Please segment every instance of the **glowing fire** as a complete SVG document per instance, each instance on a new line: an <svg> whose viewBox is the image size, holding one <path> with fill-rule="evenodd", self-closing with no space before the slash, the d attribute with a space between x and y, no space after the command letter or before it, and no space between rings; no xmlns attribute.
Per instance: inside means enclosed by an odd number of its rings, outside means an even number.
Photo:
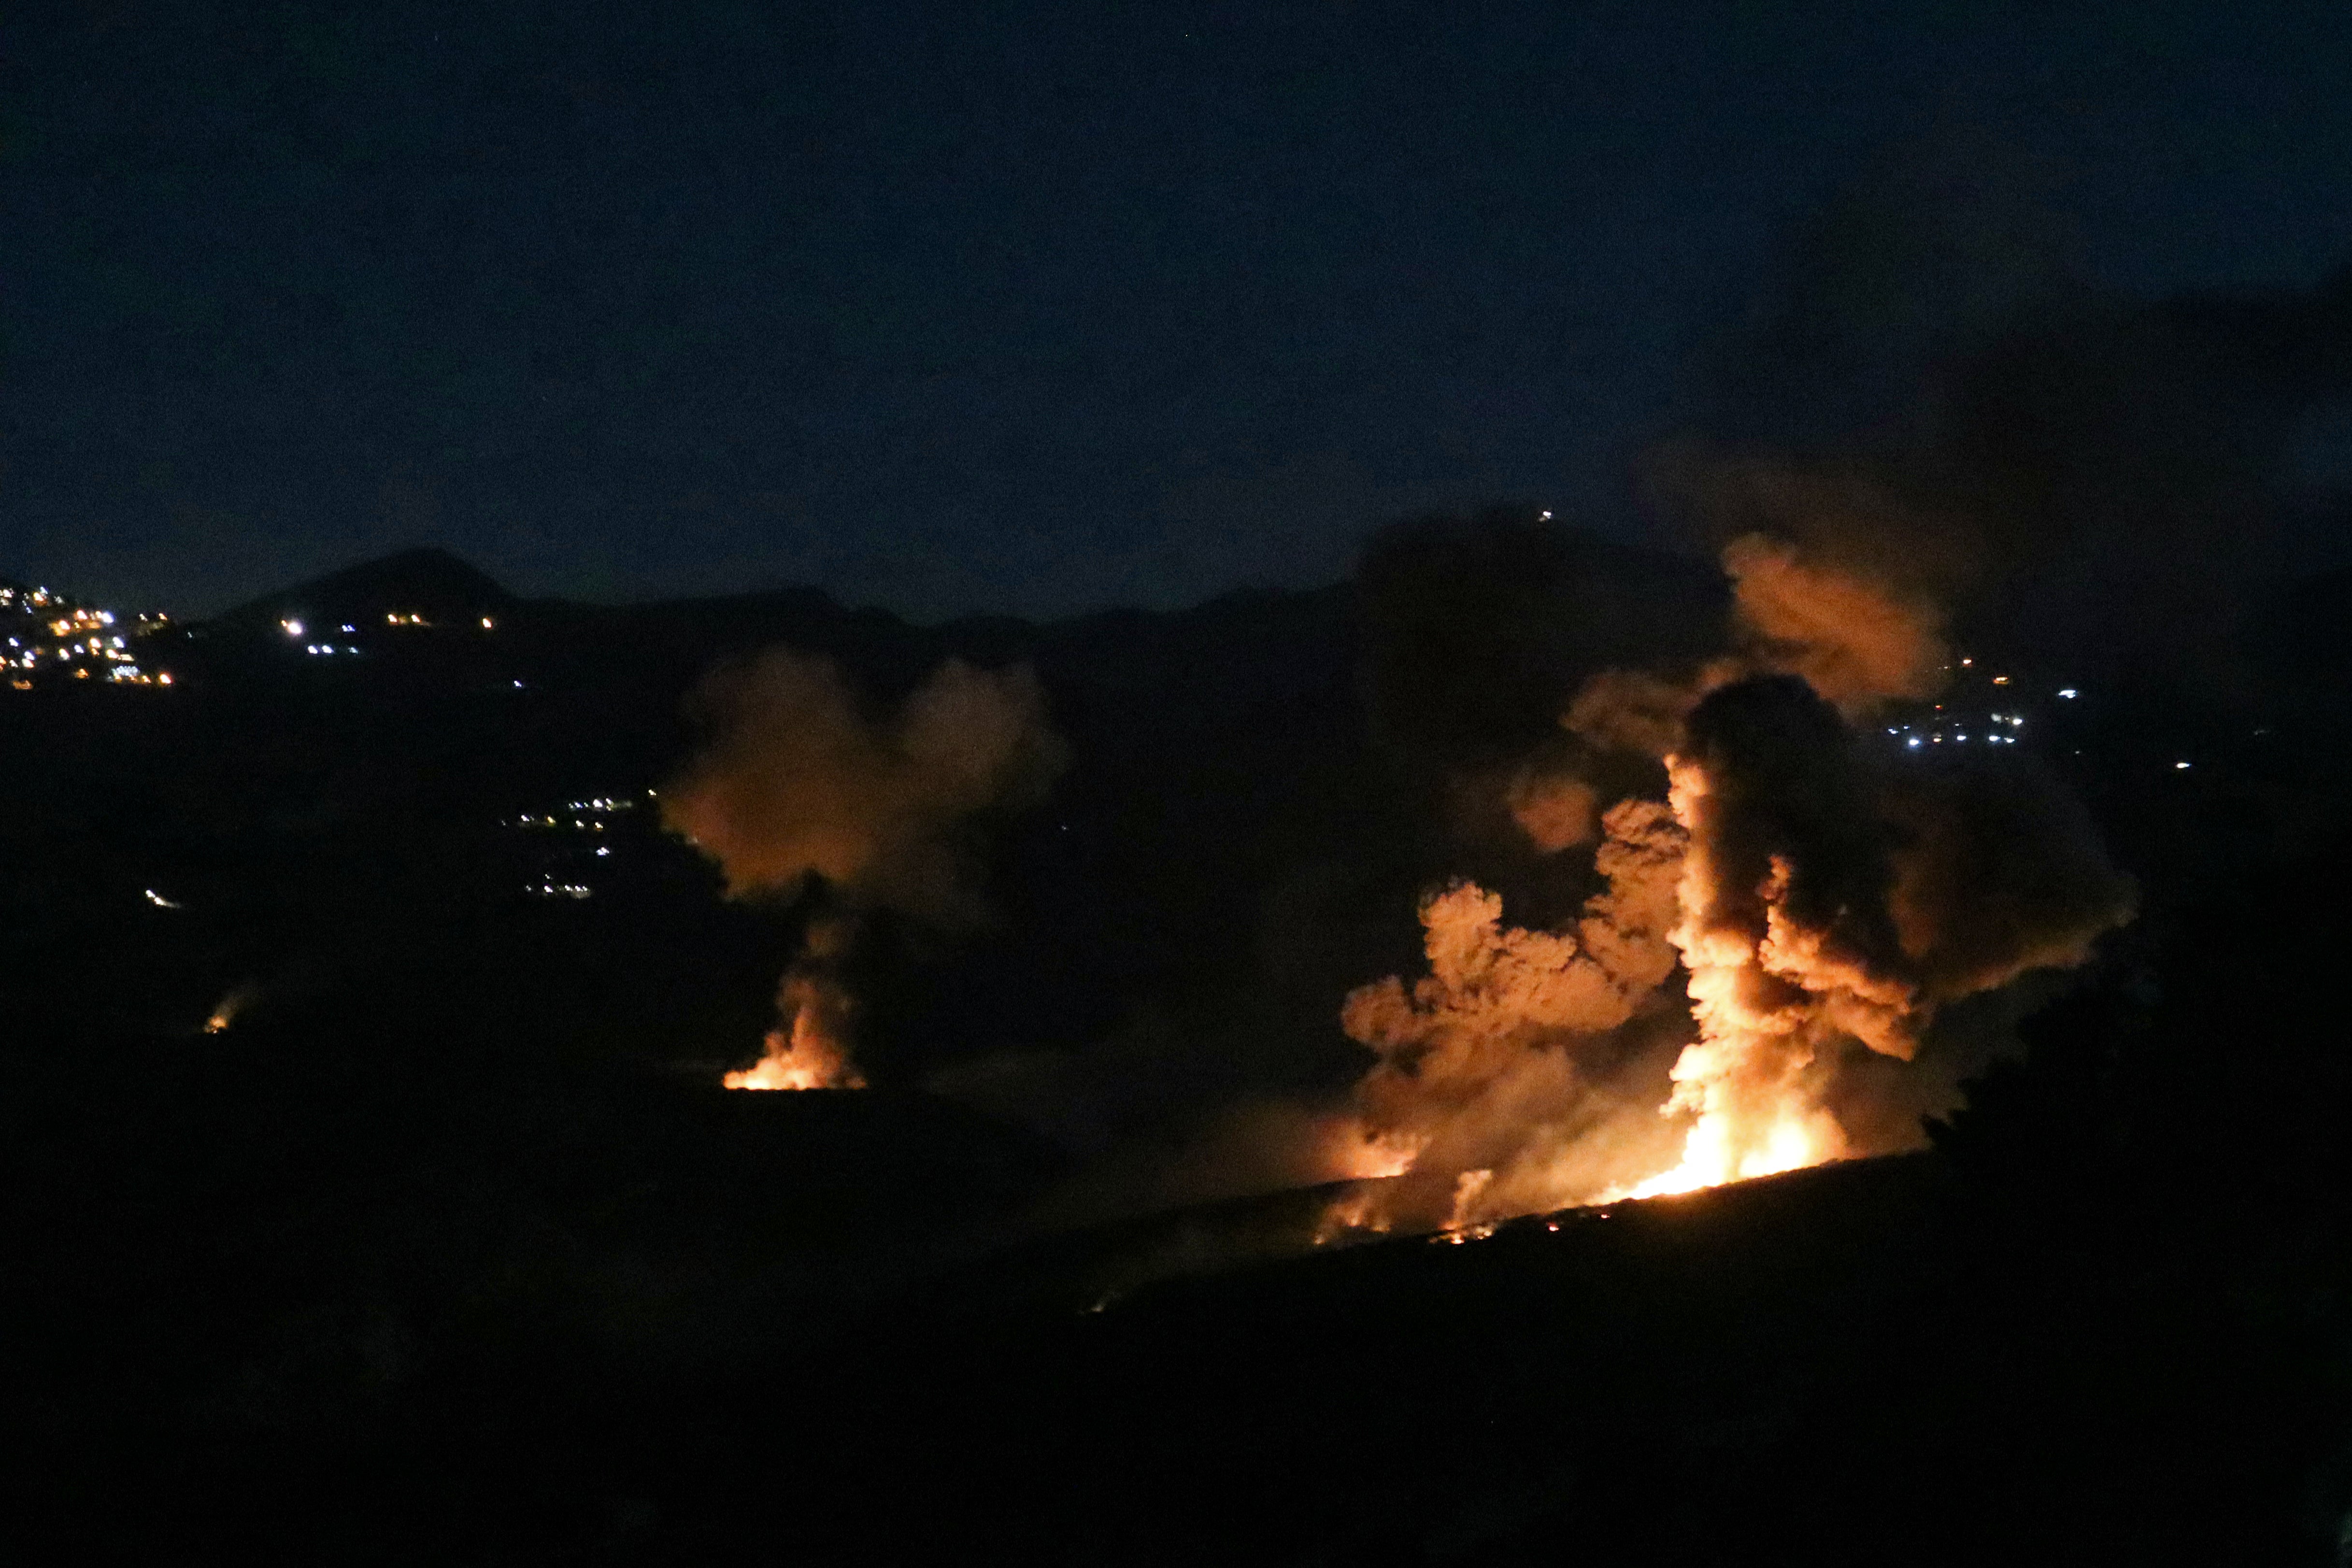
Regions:
<svg viewBox="0 0 2352 1568"><path fill-rule="evenodd" d="M1668 802L1627 801L1609 812L1595 866L1611 879L1572 930L1527 931L1503 924L1501 898L1465 882L1424 900L1422 914L1430 973L1408 990L1397 977L1351 992L1341 1016L1346 1032L1383 1058L1358 1087L1356 1112L1403 1158L1394 1185L1352 1192L1328 1216L1333 1233L1433 1221L1444 1236L1475 1236L1513 1215L1685 1193L1905 1146L1895 1116L1853 1132L1832 1106L1864 1058L1911 1061L1939 1000L1998 985L2035 964L2079 963L2088 939L2128 910L2106 887L2055 917L2067 945L2023 946L1997 964L1938 977L1933 944L1905 947L1895 866L1870 818L1869 776L1840 749L1841 721L1814 691L1783 677L1727 686L1687 721L1683 750L1665 754ZM1664 1104L1624 1089L1601 1042L1617 1041L1678 967L1696 1037L1677 1049ZM1675 1121L1679 1153L1670 1155L1638 1123L1657 1114Z"/></svg>
<svg viewBox="0 0 2352 1568"><path fill-rule="evenodd" d="M203 1023L203 1033L217 1035L226 1031L256 996L256 987L249 985L240 985L226 993Z"/></svg>
<svg viewBox="0 0 2352 1568"><path fill-rule="evenodd" d="M751 1068L724 1074L723 1086L730 1089L793 1090L861 1089L867 1086L844 1048L825 1033L816 1007L803 1006L795 1014L789 1034L780 1030L767 1034L765 1055Z"/></svg>
<svg viewBox="0 0 2352 1568"><path fill-rule="evenodd" d="M1805 1094L1801 1080L1814 1058L1813 1035L1822 1013L1889 1056L1909 1056L1901 1016L1909 996L1857 984L1857 977L1824 960L1819 941L1806 941L1781 915L1792 873L1784 858L1773 857L1771 876L1758 892L1765 906L1766 935L1760 942L1706 918L1720 896L1723 872L1707 851L1702 823L1712 784L1698 762L1669 757L1670 801L1676 818L1690 835L1678 894L1683 917L1667 939L1683 953L1693 1015L1703 1037L1685 1048L1671 1072L1675 1089L1665 1112L1696 1111L1678 1164L1612 1195L1640 1198L1673 1194L1819 1164L1847 1153L1846 1139L1835 1120ZM1840 1005L1822 1006L1825 992Z"/></svg>
<svg viewBox="0 0 2352 1568"><path fill-rule="evenodd" d="M1807 1115L1784 1115L1773 1121L1757 1144L1742 1153L1734 1146L1730 1119L1722 1112L1705 1112L1688 1134L1683 1160L1673 1169L1636 1184L1615 1197L1643 1198L1675 1194L1820 1164L1843 1155L1843 1135L1824 1111Z"/></svg>

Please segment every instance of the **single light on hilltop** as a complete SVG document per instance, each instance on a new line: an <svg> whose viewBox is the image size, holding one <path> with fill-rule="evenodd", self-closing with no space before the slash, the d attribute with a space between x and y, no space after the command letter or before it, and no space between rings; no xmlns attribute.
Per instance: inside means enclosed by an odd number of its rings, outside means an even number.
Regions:
<svg viewBox="0 0 2352 1568"><path fill-rule="evenodd" d="M484 616L480 622L481 627L486 631L494 629L494 622L491 617Z"/></svg>
<svg viewBox="0 0 2352 1568"><path fill-rule="evenodd" d="M2056 695L2062 699L2072 700L2077 696L2077 689L2071 688L2058 689Z"/></svg>
<svg viewBox="0 0 2352 1568"><path fill-rule="evenodd" d="M304 634L304 625L299 618L289 618L280 620L281 628L289 638L300 638Z"/></svg>

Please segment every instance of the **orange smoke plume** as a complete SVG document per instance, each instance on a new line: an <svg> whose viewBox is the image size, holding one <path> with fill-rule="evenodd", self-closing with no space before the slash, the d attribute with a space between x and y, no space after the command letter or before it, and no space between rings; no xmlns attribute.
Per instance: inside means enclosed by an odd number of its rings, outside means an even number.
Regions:
<svg viewBox="0 0 2352 1568"><path fill-rule="evenodd" d="M828 1034L815 1008L805 1005L794 1016L789 1031L771 1031L765 1037L765 1053L752 1068L726 1073L721 1079L724 1087L730 1089L774 1090L852 1089L867 1086L839 1040Z"/></svg>
<svg viewBox="0 0 2352 1568"><path fill-rule="evenodd" d="M1409 1219L1464 1231L1507 1215L1581 1202L1679 1192L1916 1142L1919 1115L1958 1075L1941 1067L1909 1084L1863 1064L1911 1072L1944 1003L2004 986L2029 971L2081 964L2099 934L2130 918L2134 900L2080 809L2024 757L1993 769L1897 770L1864 754L1846 720L1888 700L1932 695L1948 660L1935 606L1841 558L1834 565L1784 540L1750 532L1723 552L1734 592L1734 653L1679 677L1616 669L1586 681L1561 722L1597 752L1653 756L1666 766L1669 803L1624 800L1608 813L1594 868L1612 883L1570 934L1505 927L1497 897L1461 883L1423 907L1430 973L1410 987L1395 976L1349 996L1342 1026L1380 1058L1356 1095L1361 1123L1414 1155L1393 1191L1357 1194L1334 1210L1334 1225L1381 1227ZM1548 854L1570 847L1597 794L1579 778L1521 774L1507 801L1528 839ZM1676 1016L1685 1033L1663 1074L1649 1071ZM1678 1130L1680 1152L1661 1154L1660 1127ZM1679 963L1683 996L1666 988Z"/></svg>
<svg viewBox="0 0 2352 1568"><path fill-rule="evenodd" d="M1066 762L1066 747L1046 721L1043 693L1028 666L982 671L950 658L894 711L869 716L833 660L777 648L748 663L722 668L705 679L688 705L712 727L712 741L660 795L665 826L688 838L720 866L730 898L793 892L811 876L820 877L860 908L889 908L950 930L979 925L987 919L968 824L985 813L1024 806L1040 798Z"/></svg>
<svg viewBox="0 0 2352 1568"><path fill-rule="evenodd" d="M1609 889L1589 901L1574 932L1537 931L1504 926L1499 896L1461 882L1425 900L1421 912L1430 972L1409 989L1395 976L1352 992L1341 1012L1344 1029L1381 1058L1357 1089L1356 1114L1367 1142L1412 1154L1399 1182L1378 1199L1357 1197L1361 1224L1381 1229L1399 1221L1457 1226L1504 1214L1562 1205L1598 1194L1658 1142L1659 1123L1625 1093L1624 1029L1673 970L1675 956L1668 942L1683 837L1664 805L1634 799L1606 812L1596 864Z"/></svg>
<svg viewBox="0 0 2352 1568"><path fill-rule="evenodd" d="M1794 544L1759 533L1734 539L1722 552L1722 566L1734 584L1738 619L1758 665L1801 676L1815 692L1850 713L1887 697L1925 698L1940 686L1948 659L1938 611L1926 602L1910 598L1882 582L1804 557Z"/></svg>
<svg viewBox="0 0 2352 1568"><path fill-rule="evenodd" d="M766 1034L762 1058L751 1068L724 1074L723 1087L742 1089L847 1089L866 1088L866 1081L852 1061L848 1047L855 1002L831 968L845 954L854 934L851 923L839 918L813 921L802 952L779 989L778 1008L788 1026Z"/></svg>
<svg viewBox="0 0 2352 1568"><path fill-rule="evenodd" d="M1538 851L1549 855L1591 841L1597 826L1599 797L1594 786L1579 777L1553 775L1528 768L1512 776L1504 798L1516 824Z"/></svg>
<svg viewBox="0 0 2352 1568"><path fill-rule="evenodd" d="M803 949L786 973L778 994L782 1027L769 1034L761 1062L723 1080L730 1089L864 1088L852 1057L854 1001L841 973L865 910L889 909L944 931L983 925L989 911L981 892L980 820L1038 800L1066 762L1066 747L1046 721L1042 689L1027 666L982 671L950 658L893 711L869 712L830 658L777 648L708 676L688 704L712 729L709 742L659 795L666 826L689 839L721 868L729 898L792 897L814 879L839 907L811 922Z"/></svg>

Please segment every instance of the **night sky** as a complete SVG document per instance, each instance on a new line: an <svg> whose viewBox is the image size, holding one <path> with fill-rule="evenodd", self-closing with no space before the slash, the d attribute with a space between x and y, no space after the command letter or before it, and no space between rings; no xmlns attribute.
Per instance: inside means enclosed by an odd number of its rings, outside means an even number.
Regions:
<svg viewBox="0 0 2352 1568"><path fill-rule="evenodd" d="M1311 584L1342 575L1368 526L1412 509L1514 498L1629 530L1628 459L1690 409L1698 371L1843 191L1936 212L1938 263L1864 255L1855 310L1903 318L2063 271L2116 290L2308 285L2352 255L2352 26L2340 5L2074 7L1970 5L919 5L530 4L342 7L96 0L0 23L0 570L122 603L205 613L302 576L416 542L446 545L522 591L622 598L805 583L918 616L1181 604L1244 584Z"/></svg>

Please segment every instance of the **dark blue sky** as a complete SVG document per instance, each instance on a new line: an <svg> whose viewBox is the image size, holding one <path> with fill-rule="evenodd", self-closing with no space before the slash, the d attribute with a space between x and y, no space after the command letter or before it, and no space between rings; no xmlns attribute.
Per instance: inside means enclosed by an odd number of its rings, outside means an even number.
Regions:
<svg viewBox="0 0 2352 1568"><path fill-rule="evenodd" d="M1959 270L1896 287L1895 314L2047 264L2129 290L2309 283L2352 254L2352 26L2340 6L1626 5L170 5L97 0L0 22L0 572L196 613L358 558L423 542L452 547L522 590L617 597L806 583L917 615L1181 603L1240 584L1325 582L1344 573L1366 526L1405 510L1511 496L1622 525L1627 458L1677 416L1693 373L1827 203L1862 176L1962 216Z"/></svg>

